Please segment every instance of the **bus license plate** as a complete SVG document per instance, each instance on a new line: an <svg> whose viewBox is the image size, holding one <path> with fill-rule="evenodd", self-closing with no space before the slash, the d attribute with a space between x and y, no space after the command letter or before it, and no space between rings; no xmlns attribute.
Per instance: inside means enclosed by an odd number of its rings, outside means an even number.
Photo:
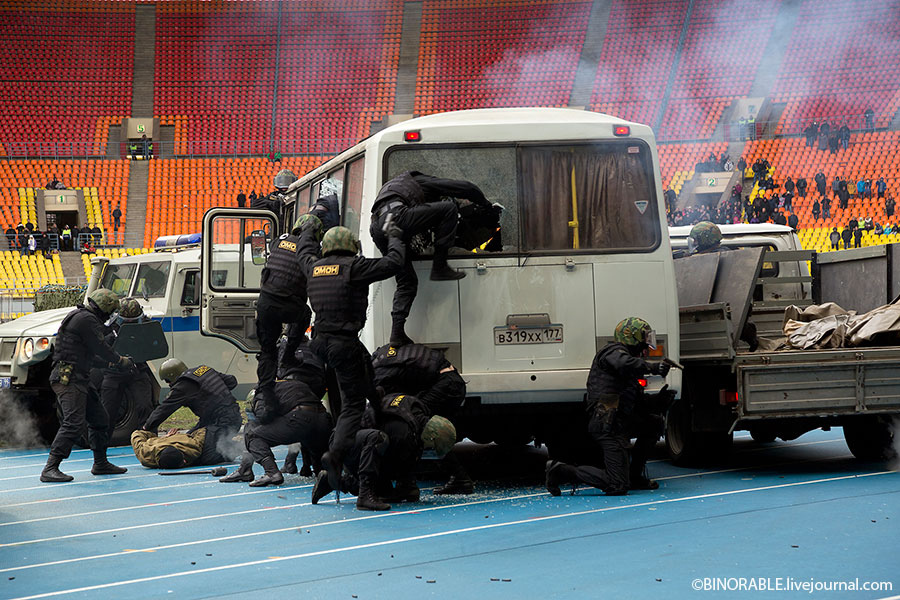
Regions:
<svg viewBox="0 0 900 600"><path fill-rule="evenodd" d="M494 328L494 345L544 344L555 343L563 343L563 325L550 325L544 327L522 328L516 328L498 327Z"/></svg>
<svg viewBox="0 0 900 600"><path fill-rule="evenodd" d="M11 384L11 377L0 377L0 389L10 388Z"/></svg>

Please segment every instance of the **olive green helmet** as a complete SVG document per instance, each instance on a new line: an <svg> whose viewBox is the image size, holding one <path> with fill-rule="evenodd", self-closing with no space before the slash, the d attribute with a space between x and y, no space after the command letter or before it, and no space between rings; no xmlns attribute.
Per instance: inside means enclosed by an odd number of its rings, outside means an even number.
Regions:
<svg viewBox="0 0 900 600"><path fill-rule="evenodd" d="M707 221L703 221L693 226L690 233L690 238L694 239L694 245L697 251L702 251L714 248L719 245L722 239L722 234L720 228L714 223Z"/></svg>
<svg viewBox="0 0 900 600"><path fill-rule="evenodd" d="M348 228L341 226L335 226L327 231L322 239L322 252L323 256L340 251L355 254L359 253L359 241L356 235L351 232Z"/></svg>
<svg viewBox="0 0 900 600"><path fill-rule="evenodd" d="M614 337L615 341L629 346L637 346L644 343L651 347L655 347L655 342L653 330L648 322L638 317L629 317L619 322L615 329Z"/></svg>
<svg viewBox="0 0 900 600"><path fill-rule="evenodd" d="M429 419L422 431L421 438L425 448L433 448L438 457L442 457L449 453L457 441L457 433L453 424L447 419L443 417L435 415Z"/></svg>
<svg viewBox="0 0 900 600"><path fill-rule="evenodd" d="M275 188L281 190L285 190L299 178L289 169L282 169L274 176L273 183Z"/></svg>
<svg viewBox="0 0 900 600"><path fill-rule="evenodd" d="M174 381L187 370L186 366L180 359L174 358L169 358L161 366L159 372L160 376L168 383L172 383Z"/></svg>
<svg viewBox="0 0 900 600"><path fill-rule="evenodd" d="M127 319L135 319L141 316L143 312L142 307L138 300L132 297L128 297L120 300L118 311L120 317Z"/></svg>
<svg viewBox="0 0 900 600"><path fill-rule="evenodd" d="M88 297L102 311L107 314L109 314L115 311L119 308L119 299L117 295L110 290L103 288L99 288L91 293Z"/></svg>
<svg viewBox="0 0 900 600"><path fill-rule="evenodd" d="M315 215L308 213L300 216L295 222L291 233L294 235L299 235L306 227L310 227L314 228L316 238L321 242L323 225L320 219Z"/></svg>

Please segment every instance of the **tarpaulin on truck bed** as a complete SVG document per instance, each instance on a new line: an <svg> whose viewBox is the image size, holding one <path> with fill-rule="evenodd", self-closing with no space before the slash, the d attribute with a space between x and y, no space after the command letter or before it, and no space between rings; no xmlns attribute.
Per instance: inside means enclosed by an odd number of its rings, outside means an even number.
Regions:
<svg viewBox="0 0 900 600"><path fill-rule="evenodd" d="M845 310L835 303L826 303L802 308L791 306L786 309L783 328L786 339L781 348L793 349L835 348L880 345L900 345L900 304L888 304L862 314Z"/></svg>

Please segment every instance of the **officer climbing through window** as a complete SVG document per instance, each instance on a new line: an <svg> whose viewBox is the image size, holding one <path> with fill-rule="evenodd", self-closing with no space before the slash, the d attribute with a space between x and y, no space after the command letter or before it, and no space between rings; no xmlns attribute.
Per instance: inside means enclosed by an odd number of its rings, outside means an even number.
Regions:
<svg viewBox="0 0 900 600"><path fill-rule="evenodd" d="M376 385L389 393L412 393L418 398L429 416L439 415L453 422L466 397L466 384L456 369L445 357L443 352L420 344L409 344L398 347L386 345L373 352L373 364ZM474 492L474 484L455 453L451 451L441 462L442 469L450 474L450 479L445 485L435 490L434 494L470 494Z"/></svg>
<svg viewBox="0 0 900 600"><path fill-rule="evenodd" d="M98 397L89 391L90 373L95 360L113 364L124 370L133 368L133 361L128 357L119 356L104 339L107 331L103 324L119 306L119 299L112 291L100 288L91 293L85 303L69 313L61 323L54 348L53 365L49 380L56 397L62 414L62 422L51 445L48 460L40 476L41 482L68 482L75 478L58 470L62 460L68 458L75 443L81 438L86 420L88 427L88 438L94 460L91 471L94 475L117 474L125 473L127 469L112 464L106 459L109 439L109 419Z"/></svg>
<svg viewBox="0 0 900 600"><path fill-rule="evenodd" d="M577 466L551 460L546 463L546 486L551 495L560 496L560 483L583 483L601 489L608 495L625 495L628 490L658 489L658 483L647 478L644 471L648 455L663 432L663 418L653 410L670 401L674 394L665 387L657 395L646 395L638 379L650 373L665 377L670 369L669 362L651 363L645 360L649 349L655 348L655 335L648 322L638 317L630 317L619 322L615 329L614 340L601 349L595 357L588 376L586 400L589 434L602 451L604 468L587 465ZM630 438L637 438L629 457Z"/></svg>
<svg viewBox="0 0 900 600"><path fill-rule="evenodd" d="M358 337L365 323L368 306L368 288L371 283L392 277L402 269L405 261L405 246L401 238L403 232L396 226L389 227L389 246L384 256L377 259L359 256L359 241L349 229L341 226L331 228L322 238L320 259L317 237L321 224L313 214L300 217L301 237L300 259L307 277L309 299L316 316L310 348L329 367L335 371L341 394L341 408L330 445L322 460L333 488L339 488L342 460L354 444L367 397L377 406L378 398L375 391L370 354Z"/></svg>
<svg viewBox="0 0 900 600"><path fill-rule="evenodd" d="M147 431L156 432L160 424L179 408L184 406L190 409L199 419L197 423L189 432L211 425L220 426L230 431L231 436L236 435L242 423L242 417L236 400L230 391L238 384L234 375L220 373L204 364L189 370L181 360L172 357L163 363L159 371L160 376L170 385L170 391L166 397L149 416L142 429Z"/></svg>
<svg viewBox="0 0 900 600"><path fill-rule="evenodd" d="M261 195L254 200L251 194L251 208L256 208L270 210L276 214L281 222L285 222L285 197L290 186L297 180L297 176L289 169L281 169L273 179L273 184L276 190L265 196Z"/></svg>
<svg viewBox="0 0 900 600"><path fill-rule="evenodd" d="M455 280L464 277L465 273L450 268L448 264L448 253L456 238L459 212L455 202L444 197L465 199L489 209L493 209L481 190L473 183L461 180L441 179L410 170L387 182L381 189L373 205L370 233L375 244L384 255L388 249L388 234L383 230L390 214L390 221L404 232L404 242L408 243L413 236L430 230L434 230L434 252L430 279L438 281ZM392 309L392 329L389 342L396 347L413 342L405 333L405 324L417 292L418 280L412 263L413 255L408 250L403 270L396 277L396 287Z"/></svg>

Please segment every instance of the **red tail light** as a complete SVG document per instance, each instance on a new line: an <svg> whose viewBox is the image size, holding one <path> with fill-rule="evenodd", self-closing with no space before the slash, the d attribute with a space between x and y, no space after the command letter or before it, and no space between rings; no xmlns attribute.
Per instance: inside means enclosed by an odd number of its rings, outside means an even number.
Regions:
<svg viewBox="0 0 900 600"><path fill-rule="evenodd" d="M720 405L737 404L739 400L737 392L733 392L725 390L720 390L719 395L719 401Z"/></svg>
<svg viewBox="0 0 900 600"><path fill-rule="evenodd" d="M615 126L613 131L613 135L622 137L630 135L630 126Z"/></svg>
<svg viewBox="0 0 900 600"><path fill-rule="evenodd" d="M643 378L639 378L638 381L638 383L641 387L646 388L648 384L648 380Z"/></svg>
<svg viewBox="0 0 900 600"><path fill-rule="evenodd" d="M420 131L405 131L404 134L404 140L407 142L417 142L421 141L421 135Z"/></svg>

